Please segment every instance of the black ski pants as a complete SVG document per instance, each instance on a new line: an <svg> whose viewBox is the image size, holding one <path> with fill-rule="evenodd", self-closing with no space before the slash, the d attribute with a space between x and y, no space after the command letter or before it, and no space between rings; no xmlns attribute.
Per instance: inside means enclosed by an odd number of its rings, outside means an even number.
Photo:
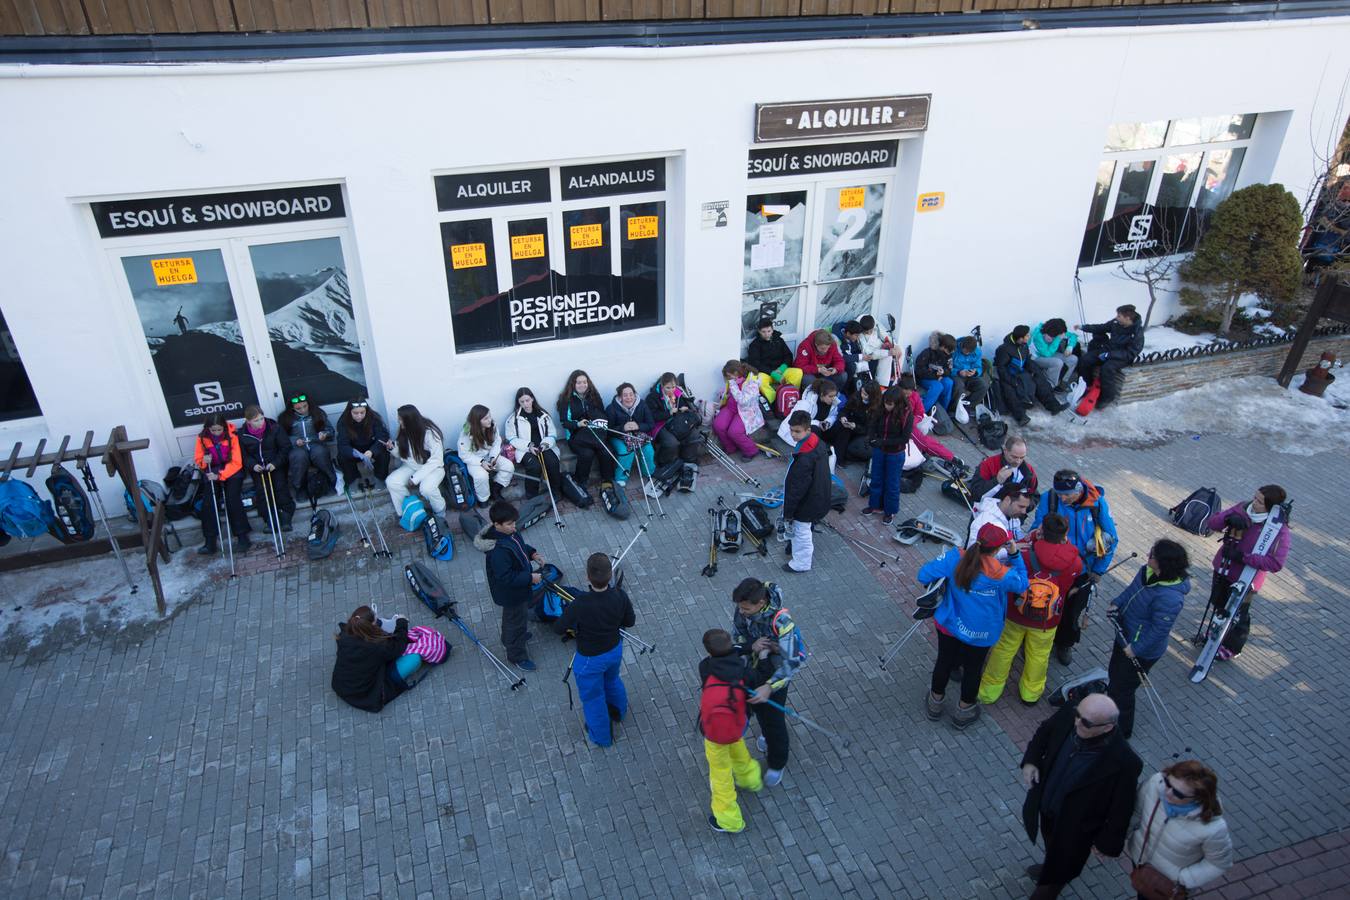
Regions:
<svg viewBox="0 0 1350 900"><path fill-rule="evenodd" d="M755 716L766 742L766 764L769 769L783 770L789 759L790 738L785 712L766 703L749 704ZM770 699L780 706L786 707L789 685L785 686L770 695Z"/></svg>
<svg viewBox="0 0 1350 900"><path fill-rule="evenodd" d="M370 464L376 478L382 481L387 477L390 469L391 459L390 455L383 445L376 444L371 447L372 456ZM338 463L343 475L345 485L349 486L354 484L360 476L360 461L348 454L339 458Z"/></svg>
<svg viewBox="0 0 1350 900"><path fill-rule="evenodd" d="M501 607L501 641L505 649L507 661L511 663L520 662L528 658L527 639L527 617L528 603L515 603Z"/></svg>
<svg viewBox="0 0 1350 900"><path fill-rule="evenodd" d="M576 458L573 476L579 484L584 488L589 480L592 466L598 461L603 481L613 481L616 462L592 430L579 427L567 441Z"/></svg>
<svg viewBox="0 0 1350 900"><path fill-rule="evenodd" d="M283 529L288 529L297 508L287 479L283 470L277 469L269 473L253 471L250 472L254 487L255 507L260 518L266 522L269 518L267 492L264 482L270 475L270 488L275 497L278 520Z"/></svg>
<svg viewBox="0 0 1350 900"><path fill-rule="evenodd" d="M242 471L222 481L213 482L204 478L203 492L204 496L201 514L202 520L202 529L206 544L214 546L218 537L219 527L216 500L223 490L225 509L232 535L236 539L246 536L251 531L242 503L242 489L244 480Z"/></svg>
<svg viewBox="0 0 1350 900"><path fill-rule="evenodd" d="M654 449L656 465L660 466L668 464L678 457L687 462L697 462L704 442L702 434L696 430L687 435L682 441L666 428L662 428L656 435Z"/></svg>
<svg viewBox="0 0 1350 900"><path fill-rule="evenodd" d="M953 636L939 631L937 659L932 672L931 689L934 695L944 695L952 670L958 666L962 667L960 696L961 702L968 706L976 704L983 669L990 647L978 647L967 644Z"/></svg>
<svg viewBox="0 0 1350 900"><path fill-rule="evenodd" d="M1116 703L1119 710L1118 731L1127 739L1131 737L1135 715L1135 696L1142 683L1138 673L1140 668L1145 674L1156 664L1157 659L1148 660L1138 659L1132 662L1124 653L1119 643L1114 643L1108 667L1108 682L1107 695ZM1138 663L1138 670L1134 665Z"/></svg>
<svg viewBox="0 0 1350 900"><path fill-rule="evenodd" d="M1250 607L1256 595L1254 591L1249 590L1240 607L1221 645L1235 654L1240 653L1249 639L1251 623L1250 618ZM1232 582L1218 572L1214 572L1209 603L1219 614L1224 610L1232 587Z"/></svg>
<svg viewBox="0 0 1350 900"><path fill-rule="evenodd" d="M868 445L865 429L857 428L850 429L837 422L824 433L825 440L834 449L837 466L851 462L866 462L872 458L872 448Z"/></svg>
<svg viewBox="0 0 1350 900"><path fill-rule="evenodd" d="M1082 633L1082 620L1090 595L1092 585L1087 575L1079 575L1065 600L1062 610L1062 616L1056 632L1053 644L1056 649L1071 648L1080 641Z"/></svg>
<svg viewBox="0 0 1350 900"><path fill-rule="evenodd" d="M562 480L560 460L555 450L547 449L542 451L550 487L556 500L559 496L559 492ZM542 479L539 455L532 452L526 452L523 458L517 461L516 466L522 473ZM546 491L542 483L527 480L525 486L527 497L533 497Z"/></svg>

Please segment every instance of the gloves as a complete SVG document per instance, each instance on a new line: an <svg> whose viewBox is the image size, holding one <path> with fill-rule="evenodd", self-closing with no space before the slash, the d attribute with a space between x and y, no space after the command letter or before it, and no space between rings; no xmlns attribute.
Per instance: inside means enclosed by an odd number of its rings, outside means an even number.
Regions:
<svg viewBox="0 0 1350 900"><path fill-rule="evenodd" d="M1225 527L1233 529L1244 529L1248 526L1248 522L1245 516L1237 512L1231 512L1224 519Z"/></svg>
<svg viewBox="0 0 1350 900"><path fill-rule="evenodd" d="M1243 552L1238 544L1234 542L1226 542L1221 549L1221 554L1223 559L1228 562L1233 563L1242 561L1244 556Z"/></svg>
<svg viewBox="0 0 1350 900"><path fill-rule="evenodd" d="M1109 352L1102 352L1098 354L1098 361L1105 362L1109 357Z"/></svg>

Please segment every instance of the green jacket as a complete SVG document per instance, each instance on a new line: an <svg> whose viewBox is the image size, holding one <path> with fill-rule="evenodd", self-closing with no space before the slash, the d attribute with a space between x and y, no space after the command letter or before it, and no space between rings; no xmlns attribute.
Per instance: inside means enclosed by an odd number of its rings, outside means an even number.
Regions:
<svg viewBox="0 0 1350 900"><path fill-rule="evenodd" d="M1067 341L1067 352L1075 353L1078 343L1077 336L1070 330L1066 334L1052 339L1044 337L1041 330L1044 323L1038 323L1030 332L1030 341L1035 357L1044 358L1054 356L1063 345L1063 341Z"/></svg>

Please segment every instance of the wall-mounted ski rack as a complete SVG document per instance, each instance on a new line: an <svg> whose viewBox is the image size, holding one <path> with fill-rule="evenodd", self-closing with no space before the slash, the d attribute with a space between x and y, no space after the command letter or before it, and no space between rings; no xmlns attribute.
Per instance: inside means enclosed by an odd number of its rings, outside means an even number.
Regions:
<svg viewBox="0 0 1350 900"><path fill-rule="evenodd" d="M16 443L7 454L0 456L0 479L16 476L32 479L40 467L72 461L82 468L97 460L102 462L109 476L117 476L131 496L139 497L138 480L132 453L150 447L148 439L130 440L123 425L113 428L106 442L94 444L94 431L87 431L81 443L73 447L70 434L63 437L56 452L44 452L48 443L47 438L39 439L34 453L22 455L23 443ZM134 503L139 533L114 536L120 549L146 548L145 558L160 616L166 613L166 605L158 569L160 559L169 560L170 552L163 538L165 519L162 505L156 505L153 517L147 516L143 503ZM22 553L0 557L0 572L103 554L113 550L111 539L93 539L86 542L30 549Z"/></svg>

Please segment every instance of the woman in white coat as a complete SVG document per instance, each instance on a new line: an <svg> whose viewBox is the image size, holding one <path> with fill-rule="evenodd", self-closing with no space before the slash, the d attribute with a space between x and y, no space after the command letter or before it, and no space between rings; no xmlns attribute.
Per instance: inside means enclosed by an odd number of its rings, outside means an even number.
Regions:
<svg viewBox="0 0 1350 900"><path fill-rule="evenodd" d="M1216 880L1233 865L1232 841L1217 795L1217 775L1197 760L1183 760L1172 765L1142 782L1138 790L1136 809L1139 818L1126 848L1136 867L1151 866L1165 878L1190 891Z"/></svg>
<svg viewBox="0 0 1350 900"><path fill-rule="evenodd" d="M475 493L480 502L488 502L499 499L501 490L510 484L514 473L514 465L502 452L502 439L489 410L485 405L477 404L471 408L458 440L458 453L473 480Z"/></svg>
<svg viewBox="0 0 1350 900"><path fill-rule="evenodd" d="M442 432L432 421L422 416L414 405L404 405L397 409L399 428L396 440L388 443L392 459L399 466L386 477L386 484L397 515L402 515L404 501L415 487L435 515L444 516L447 505L440 489L444 478L444 457Z"/></svg>
<svg viewBox="0 0 1350 900"><path fill-rule="evenodd" d="M503 420L502 436L515 452L515 460L522 473L538 478L542 478L540 458L546 468L549 485L554 494L560 490L561 478L560 460L556 449L557 443L556 430L551 416L539 404L531 389L522 386L516 393L516 409ZM540 483L527 481L526 494L531 497L544 490Z"/></svg>

